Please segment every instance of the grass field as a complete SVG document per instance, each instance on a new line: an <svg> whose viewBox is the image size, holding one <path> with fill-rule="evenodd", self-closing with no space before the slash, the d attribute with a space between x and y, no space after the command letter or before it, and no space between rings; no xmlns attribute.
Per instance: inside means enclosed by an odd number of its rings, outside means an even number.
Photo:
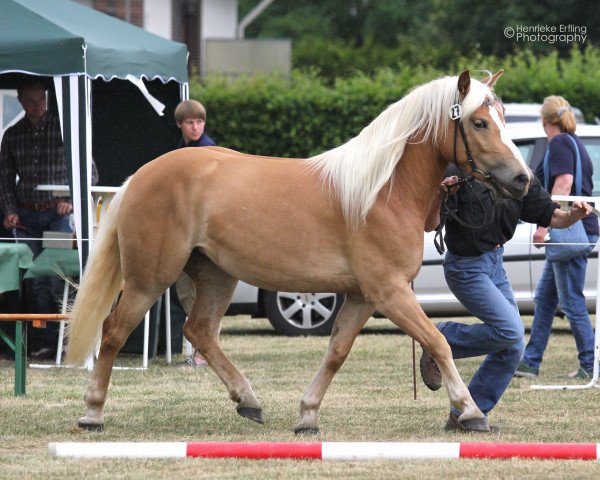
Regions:
<svg viewBox="0 0 600 480"><path fill-rule="evenodd" d="M14 363L0 359L0 478L43 479L89 478L122 479L186 478L203 479L409 479L475 479L600 478L600 463L591 461L487 460L334 462L270 460L263 461L187 459L161 460L79 460L48 457L48 442L139 441L286 441L545 442L600 442L600 419L597 413L600 390L556 391L531 391L531 383L565 383L561 376L577 367L576 350L565 320L557 320L538 382L515 378L490 420L503 428L499 435L445 433L442 428L449 412L446 391L431 392L417 379L417 400L413 400L412 341L384 319L371 319L330 388L322 404L320 418L321 433L315 437L297 437L291 432L298 419L299 398L319 367L327 342L326 338L288 338L277 335L266 320L253 320L242 316L225 318L220 342L226 352L250 380L263 405L266 423L262 426L238 416L222 384L210 369L173 368L161 357L151 360L148 371L113 371L105 413L105 432L97 433L83 432L75 428L76 419L85 412L82 399L89 372L73 369L28 370L28 396L13 397ZM480 359L456 361L463 379L467 382ZM140 365L139 356L118 356L120 365Z"/></svg>

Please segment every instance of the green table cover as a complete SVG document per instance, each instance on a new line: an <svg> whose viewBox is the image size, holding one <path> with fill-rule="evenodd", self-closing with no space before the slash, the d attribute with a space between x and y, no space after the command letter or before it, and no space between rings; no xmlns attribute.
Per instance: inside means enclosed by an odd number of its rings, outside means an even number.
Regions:
<svg viewBox="0 0 600 480"><path fill-rule="evenodd" d="M33 260L33 264L28 270L25 275L24 279L55 275L65 275L71 277L78 277L80 273L80 269L78 251L74 249L62 249L46 248Z"/></svg>
<svg viewBox="0 0 600 480"><path fill-rule="evenodd" d="M13 290L19 290L20 286L20 270L29 268L33 266L33 255L30 249L26 244L20 243L0 243L0 293Z"/></svg>

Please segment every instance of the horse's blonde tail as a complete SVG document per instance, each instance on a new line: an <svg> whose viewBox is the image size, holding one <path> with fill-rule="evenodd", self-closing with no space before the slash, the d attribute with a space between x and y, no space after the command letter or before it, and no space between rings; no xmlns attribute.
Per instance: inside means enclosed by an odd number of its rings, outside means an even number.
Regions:
<svg viewBox="0 0 600 480"><path fill-rule="evenodd" d="M112 200L105 214L101 220L99 228L93 242L92 248L79 285L75 301L69 315L69 319L67 331L68 343L65 361L68 364L81 365L93 353L100 338L104 320L110 313L121 287L123 281L117 232L117 221L120 204L127 184L125 184Z"/></svg>

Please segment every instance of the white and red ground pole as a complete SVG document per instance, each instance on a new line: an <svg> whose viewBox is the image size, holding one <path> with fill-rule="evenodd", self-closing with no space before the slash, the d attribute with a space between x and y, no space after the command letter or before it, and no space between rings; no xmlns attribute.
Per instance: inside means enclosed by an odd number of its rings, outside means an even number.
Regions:
<svg viewBox="0 0 600 480"><path fill-rule="evenodd" d="M352 461L386 459L391 460L430 459L504 459L517 458L540 459L566 459L599 460L600 444L594 443L504 443L456 442L452 443L436 442L312 442L306 443L296 442L98 442L87 443L49 443L48 450L50 455L61 457L82 458L176 458L193 457L208 458L341 460Z"/></svg>

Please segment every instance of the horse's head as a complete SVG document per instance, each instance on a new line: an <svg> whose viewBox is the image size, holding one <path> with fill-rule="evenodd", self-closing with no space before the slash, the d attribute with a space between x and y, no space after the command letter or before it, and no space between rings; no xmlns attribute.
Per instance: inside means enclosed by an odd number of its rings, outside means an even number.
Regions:
<svg viewBox="0 0 600 480"><path fill-rule="evenodd" d="M466 172L494 188L502 196L520 198L526 195L532 175L520 152L509 136L505 126L503 108L500 100L491 90L503 71L499 71L480 82L471 79L468 71L464 71L459 77L457 86L459 106L451 106L448 133L442 147L444 156L454 162Z"/></svg>

